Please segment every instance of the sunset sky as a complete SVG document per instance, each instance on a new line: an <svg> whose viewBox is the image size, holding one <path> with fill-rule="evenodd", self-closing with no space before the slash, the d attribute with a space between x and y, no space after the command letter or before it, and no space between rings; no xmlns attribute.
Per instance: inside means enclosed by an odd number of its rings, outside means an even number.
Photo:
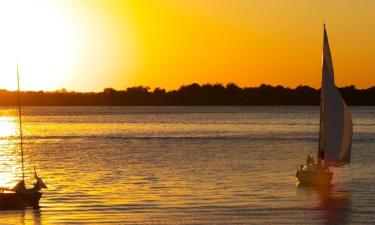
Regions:
<svg viewBox="0 0 375 225"><path fill-rule="evenodd" d="M301 84L316 87L320 87L323 22L327 24L335 69L337 86L354 85L360 88L366 88L375 85L375 28L375 1L371 0L281 0L143 0L13 0L0 0L0 88L14 90L16 86L16 61L20 65L21 87L26 90L55 90L63 88L80 91L99 91L107 87L123 89L129 86L140 85L170 89L195 82L202 83L224 83L233 82L242 87L249 86L257 86L263 83L293 87Z"/></svg>

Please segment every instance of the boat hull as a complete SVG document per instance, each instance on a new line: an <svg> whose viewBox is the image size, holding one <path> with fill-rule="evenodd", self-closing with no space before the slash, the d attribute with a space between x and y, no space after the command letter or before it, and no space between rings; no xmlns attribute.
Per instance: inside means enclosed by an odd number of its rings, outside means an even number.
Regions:
<svg viewBox="0 0 375 225"><path fill-rule="evenodd" d="M321 170L317 171L310 171L298 170L296 174L296 178L298 182L302 184L319 185L330 185L333 177L333 173L328 171Z"/></svg>
<svg viewBox="0 0 375 225"><path fill-rule="evenodd" d="M4 193L0 193L0 209L21 209L29 207L39 208L39 201L42 195L43 194L39 192L29 193L12 193L2 192Z"/></svg>

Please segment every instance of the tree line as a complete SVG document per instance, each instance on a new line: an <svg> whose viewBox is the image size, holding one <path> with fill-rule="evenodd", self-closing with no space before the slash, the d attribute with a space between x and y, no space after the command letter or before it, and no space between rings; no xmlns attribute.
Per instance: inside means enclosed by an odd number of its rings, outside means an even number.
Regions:
<svg viewBox="0 0 375 225"><path fill-rule="evenodd" d="M288 88L281 86L261 85L258 87L246 87L242 88L233 83L229 83L225 86L221 84L205 84L201 85L194 83L187 85L183 85L179 89L167 91L161 88L156 88L153 90L144 86L129 87L124 90L116 90L112 88L106 88L101 92L69 92L64 89L57 91L25 91L21 92L21 104L28 106L193 106L195 105L200 106L204 105L211 106L230 105L234 106L271 105L319 105L320 99L320 90L307 86L299 86L295 88ZM348 105L375 105L375 86L367 89L356 89L355 86L340 87L339 90ZM0 90L0 106L12 106L18 104L17 91Z"/></svg>

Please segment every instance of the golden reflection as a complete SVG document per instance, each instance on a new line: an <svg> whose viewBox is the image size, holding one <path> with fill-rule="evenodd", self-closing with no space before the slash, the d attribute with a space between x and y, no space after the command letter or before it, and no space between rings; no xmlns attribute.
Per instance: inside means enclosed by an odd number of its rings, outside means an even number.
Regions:
<svg viewBox="0 0 375 225"><path fill-rule="evenodd" d="M11 187L13 183L14 179L15 181L15 176L10 173L5 172L1 172L0 175L0 187Z"/></svg>
<svg viewBox="0 0 375 225"><path fill-rule="evenodd" d="M19 158L17 149L13 140L0 140L0 186L5 187L12 187L16 182L18 178L17 175L20 168L19 167L18 162Z"/></svg>
<svg viewBox="0 0 375 225"><path fill-rule="evenodd" d="M19 141L17 137L18 137L18 120L14 117L7 116L0 117L0 187L12 187L16 183L18 179L17 175L19 174L19 167L18 163L19 159L19 149L18 145Z"/></svg>
<svg viewBox="0 0 375 225"><path fill-rule="evenodd" d="M42 224L41 217L41 213L40 209L35 209L30 208L22 210L17 210L1 211L0 216L0 224L13 224L32 225L40 225Z"/></svg>
<svg viewBox="0 0 375 225"><path fill-rule="evenodd" d="M342 190L335 186L328 186L324 187L320 186L313 186L297 185L297 187L305 190L309 194L316 194L318 202L312 209L321 211L321 218L324 224L346 224L350 223L350 215L351 207L350 192Z"/></svg>
<svg viewBox="0 0 375 225"><path fill-rule="evenodd" d="M350 194L345 191L333 191L332 189L328 191L319 194L320 203L317 208L323 211L322 218L325 222L325 224L348 224L350 221L350 211L351 207Z"/></svg>
<svg viewBox="0 0 375 225"><path fill-rule="evenodd" d="M18 128L17 123L18 121L13 117L0 117L0 138L3 138L18 135Z"/></svg>

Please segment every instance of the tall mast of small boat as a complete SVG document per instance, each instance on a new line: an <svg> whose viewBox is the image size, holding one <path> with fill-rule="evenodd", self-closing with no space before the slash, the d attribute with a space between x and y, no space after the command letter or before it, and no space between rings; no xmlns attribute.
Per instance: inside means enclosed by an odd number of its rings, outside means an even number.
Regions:
<svg viewBox="0 0 375 225"><path fill-rule="evenodd" d="M20 142L21 157L22 163L22 179L24 182L24 162L23 145L23 141L22 128L22 124L21 105L21 101L20 84L19 73L18 62L17 65L17 85L18 91L17 89L18 97L18 108L19 120L19 124Z"/></svg>

